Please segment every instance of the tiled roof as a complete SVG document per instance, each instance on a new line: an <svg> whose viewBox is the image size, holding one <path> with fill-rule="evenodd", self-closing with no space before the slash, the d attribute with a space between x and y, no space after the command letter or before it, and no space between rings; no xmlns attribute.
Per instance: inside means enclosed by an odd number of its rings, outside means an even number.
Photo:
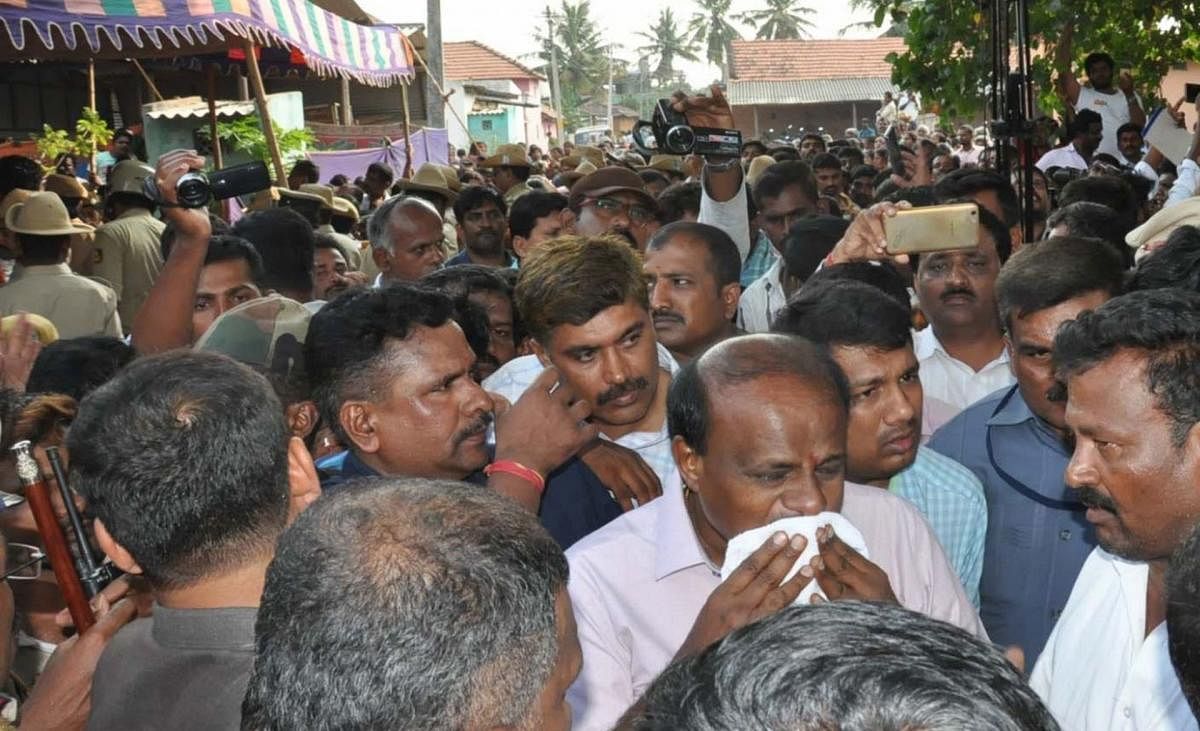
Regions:
<svg viewBox="0 0 1200 731"><path fill-rule="evenodd" d="M447 42L443 44L444 77L448 80L534 79L545 80L545 77L529 68L483 44L475 41Z"/></svg>
<svg viewBox="0 0 1200 731"><path fill-rule="evenodd" d="M885 91L896 91L887 77L816 79L787 81L742 81L734 79L729 82L727 95L731 106L771 105L842 102L873 100L877 103Z"/></svg>
<svg viewBox="0 0 1200 731"><path fill-rule="evenodd" d="M891 77L891 67L884 59L890 52L902 53L906 47L902 38L889 38L872 39L804 40L735 40L732 44L732 78L741 81L786 81L820 79Z"/></svg>

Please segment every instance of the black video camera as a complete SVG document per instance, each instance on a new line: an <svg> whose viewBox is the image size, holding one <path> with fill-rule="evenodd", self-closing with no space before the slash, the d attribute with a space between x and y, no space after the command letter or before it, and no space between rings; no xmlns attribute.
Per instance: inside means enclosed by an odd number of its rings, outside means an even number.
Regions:
<svg viewBox="0 0 1200 731"><path fill-rule="evenodd" d="M693 155L734 158L741 156L742 134L737 130L695 127L690 126L684 114L674 110L672 99L660 99L656 104L651 122L640 120L632 131L633 145L638 152L647 157L656 154ZM645 135L645 129L651 130L655 144L651 146Z"/></svg>
<svg viewBox="0 0 1200 731"><path fill-rule="evenodd" d="M177 205L184 208L202 208L208 205L211 200L222 200L263 190L269 188L272 183L267 166L261 160L234 166L209 173L198 171L191 171L181 177L176 185ZM147 177L144 183L144 193L148 198L162 204L154 177Z"/></svg>

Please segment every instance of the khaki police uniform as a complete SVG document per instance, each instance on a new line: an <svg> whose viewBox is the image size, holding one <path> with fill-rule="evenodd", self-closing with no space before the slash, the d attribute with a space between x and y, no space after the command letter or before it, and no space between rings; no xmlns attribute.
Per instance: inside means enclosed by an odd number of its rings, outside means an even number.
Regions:
<svg viewBox="0 0 1200 731"><path fill-rule="evenodd" d="M9 283L0 288L0 317L25 312L43 316L54 324L62 339L101 335L123 338L122 322L117 310L117 297L112 289L88 278L73 273L67 264L18 267Z"/></svg>
<svg viewBox="0 0 1200 731"><path fill-rule="evenodd" d="M132 208L114 220L95 230L95 237L92 274L111 285L118 298L118 309L122 322L132 324L137 311L146 299L163 265L160 238L165 225L144 208Z"/></svg>

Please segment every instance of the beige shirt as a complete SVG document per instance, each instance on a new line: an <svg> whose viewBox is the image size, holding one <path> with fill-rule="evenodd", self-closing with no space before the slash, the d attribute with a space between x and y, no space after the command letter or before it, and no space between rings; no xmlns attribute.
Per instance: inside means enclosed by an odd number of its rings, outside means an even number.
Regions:
<svg viewBox="0 0 1200 731"><path fill-rule="evenodd" d="M136 208L125 212L116 219L98 228L95 233L93 275L110 284L118 297L118 310L123 323L132 323L137 311L146 299L163 265L160 238L165 225L145 209Z"/></svg>
<svg viewBox="0 0 1200 731"><path fill-rule="evenodd" d="M117 297L112 289L88 278L75 274L64 263L55 265L18 267L9 283L0 288L0 315L5 316L25 312L41 315L53 323L62 339L99 335L123 337L121 319L117 311Z"/></svg>

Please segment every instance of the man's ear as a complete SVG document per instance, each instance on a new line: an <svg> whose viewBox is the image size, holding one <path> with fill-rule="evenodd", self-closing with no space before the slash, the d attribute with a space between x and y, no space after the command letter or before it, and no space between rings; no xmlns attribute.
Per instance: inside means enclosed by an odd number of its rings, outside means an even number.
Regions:
<svg viewBox="0 0 1200 731"><path fill-rule="evenodd" d="M143 572L141 567L124 547L117 543L108 531L102 520L96 518L93 523L94 531L99 547L112 562L125 573L139 575Z"/></svg>
<svg viewBox="0 0 1200 731"><path fill-rule="evenodd" d="M455 227L457 238L460 242L465 240L465 234L464 229L461 223L456 223Z"/></svg>
<svg viewBox="0 0 1200 731"><path fill-rule="evenodd" d="M552 364L549 357L541 343L535 338L529 338L528 341L533 354L537 357L539 361L545 368Z"/></svg>
<svg viewBox="0 0 1200 731"><path fill-rule="evenodd" d="M1018 225L1010 228L1011 248L1011 253L1016 253L1020 248L1024 241L1024 231L1022 225Z"/></svg>
<svg viewBox="0 0 1200 731"><path fill-rule="evenodd" d="M376 428L376 416L374 410L368 402L358 401L349 401L342 404L338 413L339 421L343 430L352 443L345 446L356 447L364 453L376 453L380 447L380 441Z"/></svg>
<svg viewBox="0 0 1200 731"><path fill-rule="evenodd" d="M687 488L694 492L700 492L699 487L703 473L703 457L684 441L683 437L677 436L672 439L671 447L674 460L679 470L682 481Z"/></svg>
<svg viewBox="0 0 1200 731"><path fill-rule="evenodd" d="M569 208L562 210L563 233L572 235L576 233L576 227L577 217L574 211Z"/></svg>
<svg viewBox="0 0 1200 731"><path fill-rule="evenodd" d="M737 313L742 290L741 286L739 282L734 282L727 285L720 290L720 298L722 302L724 316L726 320L732 321Z"/></svg>
<svg viewBox="0 0 1200 731"><path fill-rule="evenodd" d="M513 235L511 238L512 249L519 260L524 260L528 253L529 247L530 247L529 240L520 236Z"/></svg>
<svg viewBox="0 0 1200 731"><path fill-rule="evenodd" d="M371 251L372 259L378 269L382 272L390 272L390 258L387 252L382 249L372 246Z"/></svg>
<svg viewBox="0 0 1200 731"><path fill-rule="evenodd" d="M293 436L305 439L311 434L318 421L318 412L314 402L306 400L289 405L285 411L285 417L289 430Z"/></svg>
<svg viewBox="0 0 1200 731"><path fill-rule="evenodd" d="M321 495L320 483L313 460L302 439L294 436L288 441L289 516L287 521L291 522Z"/></svg>

